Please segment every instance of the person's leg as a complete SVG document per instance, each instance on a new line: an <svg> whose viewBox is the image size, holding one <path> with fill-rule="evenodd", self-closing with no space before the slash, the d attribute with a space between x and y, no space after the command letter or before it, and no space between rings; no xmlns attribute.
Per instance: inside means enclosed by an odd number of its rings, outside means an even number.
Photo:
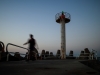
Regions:
<svg viewBox="0 0 100 75"><path fill-rule="evenodd" d="M26 61L29 61L30 59L30 51L28 49L28 52L26 54Z"/></svg>
<svg viewBox="0 0 100 75"><path fill-rule="evenodd" d="M29 60L32 60L32 54L33 56L32 51L32 49L30 49L28 53L30 54L28 54Z"/></svg>
<svg viewBox="0 0 100 75"><path fill-rule="evenodd" d="M33 52L33 47L30 47L30 51L29 56L30 54L29 58L30 56L30 60L32 60L32 54L33 56L32 50Z"/></svg>
<svg viewBox="0 0 100 75"><path fill-rule="evenodd" d="M33 50L35 60L37 60L37 53L34 51Z"/></svg>

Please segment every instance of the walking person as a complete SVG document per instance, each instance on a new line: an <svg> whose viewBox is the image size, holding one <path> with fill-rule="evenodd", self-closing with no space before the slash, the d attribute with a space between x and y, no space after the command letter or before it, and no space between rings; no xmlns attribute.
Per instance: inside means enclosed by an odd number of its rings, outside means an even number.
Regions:
<svg viewBox="0 0 100 75"><path fill-rule="evenodd" d="M25 43L23 45L29 44L29 50L28 54L29 52L28 59L29 62L29 58L31 60L36 60L37 59L36 54L36 47L35 49L36 44L36 40L34 39L32 34L30 34L30 39Z"/></svg>

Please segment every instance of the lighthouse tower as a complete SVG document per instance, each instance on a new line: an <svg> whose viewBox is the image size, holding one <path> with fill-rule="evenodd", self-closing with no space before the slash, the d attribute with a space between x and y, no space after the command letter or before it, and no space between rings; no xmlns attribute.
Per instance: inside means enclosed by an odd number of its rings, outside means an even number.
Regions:
<svg viewBox="0 0 100 75"><path fill-rule="evenodd" d="M65 27L66 29L65 24L70 22L70 14L66 12L62 12L64 11L61 12L56 14L55 17L56 22L61 24L61 59L66 59L66 36L65 29L66 31Z"/></svg>

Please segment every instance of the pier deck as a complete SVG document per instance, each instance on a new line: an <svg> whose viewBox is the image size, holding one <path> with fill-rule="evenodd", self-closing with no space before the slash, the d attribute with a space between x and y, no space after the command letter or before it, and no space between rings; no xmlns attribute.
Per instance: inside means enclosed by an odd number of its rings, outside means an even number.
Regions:
<svg viewBox="0 0 100 75"><path fill-rule="evenodd" d="M64 60L40 60L25 62L27 61L12 61L4 62L0 62L0 75L100 75L100 73L97 71L79 62L79 60L71 59L68 59Z"/></svg>

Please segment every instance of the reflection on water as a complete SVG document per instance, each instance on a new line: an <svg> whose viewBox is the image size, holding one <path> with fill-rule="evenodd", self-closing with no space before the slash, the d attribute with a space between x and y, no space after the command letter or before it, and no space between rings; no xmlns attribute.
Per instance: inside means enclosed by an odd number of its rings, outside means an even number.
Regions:
<svg viewBox="0 0 100 75"><path fill-rule="evenodd" d="M20 54L21 57L25 57L25 55L22 55ZM13 56L14 56L14 53L9 53Z"/></svg>

